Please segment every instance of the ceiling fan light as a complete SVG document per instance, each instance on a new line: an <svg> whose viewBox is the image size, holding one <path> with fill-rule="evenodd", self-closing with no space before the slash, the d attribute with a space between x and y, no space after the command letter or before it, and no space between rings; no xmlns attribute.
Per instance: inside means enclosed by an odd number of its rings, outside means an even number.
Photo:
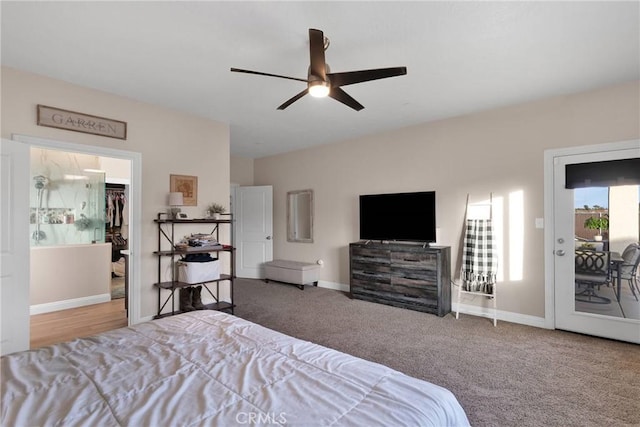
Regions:
<svg viewBox="0 0 640 427"><path fill-rule="evenodd" d="M314 97L320 98L328 96L330 91L330 86L328 82L320 81L314 81L309 83L308 90L309 94Z"/></svg>

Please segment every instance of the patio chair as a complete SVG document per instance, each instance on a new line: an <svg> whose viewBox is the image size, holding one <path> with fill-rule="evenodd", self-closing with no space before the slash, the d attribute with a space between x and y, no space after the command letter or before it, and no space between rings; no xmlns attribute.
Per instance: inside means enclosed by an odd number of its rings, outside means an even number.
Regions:
<svg viewBox="0 0 640 427"><path fill-rule="evenodd" d="M609 282L610 256L610 252L606 251L589 251L575 250L575 282L578 288L584 288L583 290L575 294L575 300L590 303L607 304L612 303L610 299L596 293L596 287L599 289L601 285L605 285Z"/></svg>
<svg viewBox="0 0 640 427"><path fill-rule="evenodd" d="M640 293L640 288L638 284L637 272L640 261L640 244L634 243L626 247L622 254L624 261L620 266L620 278L628 281L629 286L634 297L638 302L638 293Z"/></svg>

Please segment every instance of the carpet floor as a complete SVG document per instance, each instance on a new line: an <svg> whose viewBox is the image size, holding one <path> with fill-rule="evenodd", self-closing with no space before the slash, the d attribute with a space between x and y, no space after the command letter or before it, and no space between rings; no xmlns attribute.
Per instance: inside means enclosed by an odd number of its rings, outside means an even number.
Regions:
<svg viewBox="0 0 640 427"><path fill-rule="evenodd" d="M454 393L465 410L472 426L640 426L640 346L561 331L543 329L499 321L495 328L489 319L464 315L458 320L451 314L441 318L433 315L352 299L342 292L306 286L304 292L293 285L239 278L235 283L234 302L236 315L274 330L385 365L409 375L443 386Z"/></svg>

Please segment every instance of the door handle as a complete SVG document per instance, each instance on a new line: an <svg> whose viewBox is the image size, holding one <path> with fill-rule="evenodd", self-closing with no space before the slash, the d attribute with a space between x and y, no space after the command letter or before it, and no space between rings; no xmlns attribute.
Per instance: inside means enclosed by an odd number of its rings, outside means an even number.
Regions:
<svg viewBox="0 0 640 427"><path fill-rule="evenodd" d="M558 250L556 250L555 253L557 256L563 256L565 255L565 251L561 249Z"/></svg>
<svg viewBox="0 0 640 427"><path fill-rule="evenodd" d="M267 240L271 240L271 236L267 236L266 239Z"/></svg>

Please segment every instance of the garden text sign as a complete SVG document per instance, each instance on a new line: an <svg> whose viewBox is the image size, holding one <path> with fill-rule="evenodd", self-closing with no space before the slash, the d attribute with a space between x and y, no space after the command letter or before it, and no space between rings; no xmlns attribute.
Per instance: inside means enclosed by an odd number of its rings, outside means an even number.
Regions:
<svg viewBox="0 0 640 427"><path fill-rule="evenodd" d="M37 105L37 125L80 132L109 137L126 140L127 132L127 123L120 121L76 112L42 105Z"/></svg>

